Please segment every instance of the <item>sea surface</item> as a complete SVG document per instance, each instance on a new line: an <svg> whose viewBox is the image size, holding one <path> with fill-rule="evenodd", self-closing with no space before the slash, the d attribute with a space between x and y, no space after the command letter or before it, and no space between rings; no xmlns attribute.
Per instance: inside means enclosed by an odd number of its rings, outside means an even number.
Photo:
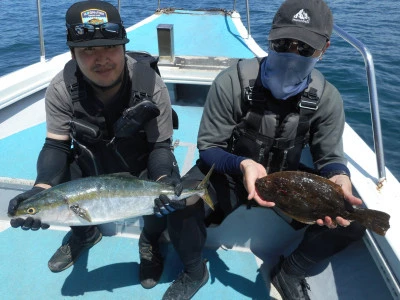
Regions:
<svg viewBox="0 0 400 300"><path fill-rule="evenodd" d="M383 134L384 153L387 166L396 177L400 180L400 108L400 59L399 55L400 31L400 0L373 1L343 0L327 0L334 16L334 23L354 36L366 45L374 58L381 122ZM358 51L346 45L337 35L333 35L330 47L317 67L324 73L325 77L339 89L344 100L347 114L347 121L368 144L372 149L374 147L364 61ZM0 0L0 10L2 14L0 21L0 76L41 60L37 20L37 0ZM41 0L46 59L68 51L65 41L65 13L68 7L76 1L68 0ZM254 39L266 50L268 33L273 16L282 0L249 0L250 10L250 31ZM175 1L160 1L160 7L191 8L215 8L236 9L241 15L245 26L247 26L247 19L245 9L245 0L237 0L236 4L228 0L188 1L179 0ZM130 26L149 16L157 9L159 1L120 0L121 13L125 26ZM108 1L118 7L118 0L111 0ZM372 160L370 164L377 164Z"/></svg>

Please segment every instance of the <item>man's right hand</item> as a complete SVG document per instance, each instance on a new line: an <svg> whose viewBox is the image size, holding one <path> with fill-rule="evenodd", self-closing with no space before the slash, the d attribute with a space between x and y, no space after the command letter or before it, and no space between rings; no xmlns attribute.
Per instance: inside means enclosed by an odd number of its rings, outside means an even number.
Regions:
<svg viewBox="0 0 400 300"><path fill-rule="evenodd" d="M262 199L258 194L255 187L255 181L260 178L267 176L267 173L263 165L260 164L251 159L244 159L240 164L240 168L242 172L243 176L243 183L248 193L248 200L254 199L260 206L267 207L272 207L276 205L272 200L274 199Z"/></svg>
<svg viewBox="0 0 400 300"><path fill-rule="evenodd" d="M24 230L28 230L30 229L35 231L41 228L46 229L50 227L50 225L42 223L40 219L35 219L31 217L26 218L28 219L18 218L10 220L10 225L14 228L20 227ZM41 187L35 186L32 189L18 195L9 201L8 214L11 218L14 216L18 207L20 203L40 192L45 189Z"/></svg>

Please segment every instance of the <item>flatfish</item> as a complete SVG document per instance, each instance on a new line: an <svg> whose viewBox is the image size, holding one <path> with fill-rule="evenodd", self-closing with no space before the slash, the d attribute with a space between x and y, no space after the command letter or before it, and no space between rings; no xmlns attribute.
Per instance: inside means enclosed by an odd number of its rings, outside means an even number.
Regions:
<svg viewBox="0 0 400 300"><path fill-rule="evenodd" d="M357 221L367 228L380 235L384 236L390 227L389 223L390 215L385 212L364 208L353 207L346 201L341 187L326 178L306 172L294 171L283 171L271 174L256 181L256 188L258 193L263 200L273 201L278 208L284 213L290 217L300 222L307 224L311 224L315 223L317 219L322 219L326 216L332 217L333 222L338 215L339 216L351 221Z"/></svg>

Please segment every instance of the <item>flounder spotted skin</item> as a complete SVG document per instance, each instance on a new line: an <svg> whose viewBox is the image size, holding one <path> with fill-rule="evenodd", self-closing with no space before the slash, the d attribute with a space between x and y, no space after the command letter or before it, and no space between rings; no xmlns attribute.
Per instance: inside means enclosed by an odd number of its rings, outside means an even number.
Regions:
<svg viewBox="0 0 400 300"><path fill-rule="evenodd" d="M346 200L340 186L325 178L310 173L295 171L284 171L271 174L263 178L258 179L255 184L258 194L265 200L271 201L275 202L276 206L289 216L296 220L307 224L311 224L315 223L317 219L322 219L328 215L333 221L339 216L351 221L357 221L367 228L380 235L384 235L390 227L389 223L390 215L384 212L365 208L359 208L351 206Z"/></svg>
<svg viewBox="0 0 400 300"><path fill-rule="evenodd" d="M285 171L271 174L256 181L256 187L259 194L263 199L275 202L276 206L292 218L307 224L313 224L317 220L329 216L335 219L336 216L341 216L347 219L351 216L351 207L347 204L342 190L340 186L325 178L310 173L295 171Z"/></svg>

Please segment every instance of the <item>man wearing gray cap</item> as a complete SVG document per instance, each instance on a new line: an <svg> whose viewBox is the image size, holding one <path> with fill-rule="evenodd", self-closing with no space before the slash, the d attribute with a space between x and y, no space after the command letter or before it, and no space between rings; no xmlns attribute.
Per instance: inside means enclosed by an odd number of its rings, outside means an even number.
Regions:
<svg viewBox="0 0 400 300"><path fill-rule="evenodd" d="M220 223L229 214L242 204L270 207L275 206L274 199L262 199L255 189L255 180L275 172L285 170L304 170L322 175L341 186L346 199L352 205L359 205L363 202L353 195L349 171L343 149L342 137L345 119L342 99L337 89L314 67L328 49L333 26L332 13L323 0L286 0L276 12L269 36L269 49L267 57L242 60L219 74L211 86L204 109L197 140L200 158L196 164L182 179L182 185L201 181L214 164L214 172L210 179L209 193L216 207L214 212L205 212L206 224L199 222L199 231L192 230L191 245L193 253L199 253L205 242L205 225L212 223ZM284 299L309 299L307 291L309 287L305 279L306 272L317 263L332 256L363 236L365 228L356 222L351 222L338 216L335 220L328 217L316 220L316 224L308 226L301 242L295 251L278 263L272 270L271 281ZM163 299L188 299L176 297L184 290L183 278L174 282L166 293ZM311 151L314 168L308 168L300 163L302 149L308 144ZM204 286L207 276L200 280L191 282L192 293ZM182 227L173 229L175 233L186 232ZM292 221L293 226L297 228L305 225ZM198 259L199 267L202 260Z"/></svg>

